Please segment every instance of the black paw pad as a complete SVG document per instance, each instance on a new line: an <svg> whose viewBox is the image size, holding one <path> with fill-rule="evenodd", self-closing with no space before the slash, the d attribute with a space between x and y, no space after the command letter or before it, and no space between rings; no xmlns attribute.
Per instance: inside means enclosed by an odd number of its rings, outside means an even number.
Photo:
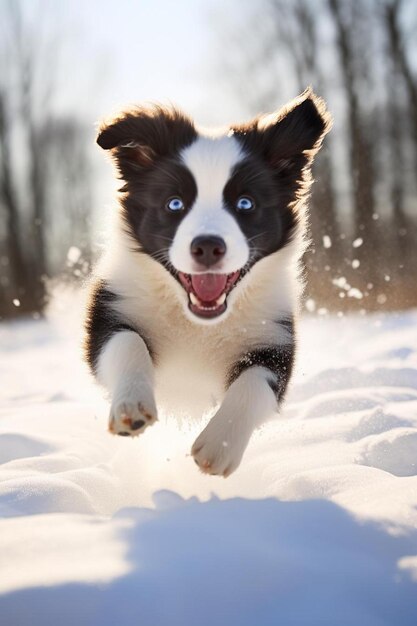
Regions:
<svg viewBox="0 0 417 626"><path fill-rule="evenodd" d="M137 420L133 422L131 426L131 429L135 431L141 428L145 425L145 422L142 420Z"/></svg>

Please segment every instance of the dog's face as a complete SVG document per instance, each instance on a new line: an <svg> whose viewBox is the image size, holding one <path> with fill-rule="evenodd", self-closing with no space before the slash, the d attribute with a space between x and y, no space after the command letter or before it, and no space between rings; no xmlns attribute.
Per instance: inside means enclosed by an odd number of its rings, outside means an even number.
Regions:
<svg viewBox="0 0 417 626"><path fill-rule="evenodd" d="M229 128L225 134L216 137L199 134L191 120L176 110L157 107L130 111L102 128L97 140L101 147L112 151L121 177L125 183L121 190L123 215L130 235L138 242L138 251L148 254L164 266L182 287L182 300L188 316L195 321L214 322L224 318L228 309L228 296L257 261L279 250L290 242L297 228L299 209L310 182L309 170L313 157L330 125L330 119L321 100L307 90L279 113L258 118L247 124Z"/></svg>

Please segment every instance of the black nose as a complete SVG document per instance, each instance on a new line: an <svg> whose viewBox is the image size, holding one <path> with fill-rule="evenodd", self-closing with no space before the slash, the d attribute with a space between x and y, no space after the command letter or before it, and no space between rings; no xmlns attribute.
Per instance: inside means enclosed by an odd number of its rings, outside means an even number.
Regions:
<svg viewBox="0 0 417 626"><path fill-rule="evenodd" d="M194 239L191 244L191 254L195 261L202 265L209 267L213 266L222 259L226 252L226 244L222 238L212 235L206 236L199 236Z"/></svg>

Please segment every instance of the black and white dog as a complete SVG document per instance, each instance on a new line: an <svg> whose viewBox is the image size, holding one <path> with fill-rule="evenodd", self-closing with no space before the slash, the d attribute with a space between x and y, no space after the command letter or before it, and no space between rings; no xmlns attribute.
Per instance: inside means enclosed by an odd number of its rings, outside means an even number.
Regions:
<svg viewBox="0 0 417 626"><path fill-rule="evenodd" d="M132 109L101 127L97 141L102 148L110 151L124 184L120 190L120 204L109 247L98 267L88 310L86 349L87 359L98 381L107 388L111 397L110 432L135 437L157 420L157 403L179 413L197 409L203 413L216 408L214 415L192 446L193 458L204 473L227 476L238 467L253 430L276 412L286 390L294 359L294 318L302 288L299 264L305 247L306 201L311 181L310 166L331 123L323 101L307 90L279 112L259 117L246 124L229 127L223 133L208 133L197 129L191 120L177 110L158 106Z"/></svg>

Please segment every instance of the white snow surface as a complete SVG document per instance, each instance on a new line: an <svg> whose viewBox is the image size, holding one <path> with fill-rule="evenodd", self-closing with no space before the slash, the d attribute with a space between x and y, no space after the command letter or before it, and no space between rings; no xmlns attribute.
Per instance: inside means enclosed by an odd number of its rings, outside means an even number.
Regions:
<svg viewBox="0 0 417 626"><path fill-rule="evenodd" d="M186 626L190 624L240 626L416 626L417 618L417 311L398 314L342 317L319 316L302 318L299 331L299 350L295 377L282 414L254 436L238 472L226 479L201 475L188 452L203 423L180 424L169 414L138 439L115 438L106 431L108 404L94 385L80 359L79 303L62 296L46 320L0 324L0 625L5 626Z"/></svg>

